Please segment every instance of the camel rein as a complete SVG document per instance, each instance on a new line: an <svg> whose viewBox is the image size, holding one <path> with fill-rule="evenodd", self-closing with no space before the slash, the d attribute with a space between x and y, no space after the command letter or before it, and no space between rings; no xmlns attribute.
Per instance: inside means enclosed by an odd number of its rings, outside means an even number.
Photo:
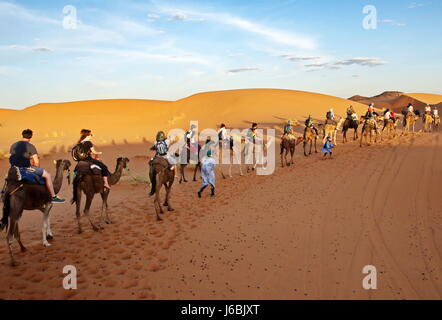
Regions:
<svg viewBox="0 0 442 320"><path fill-rule="evenodd" d="M22 183L20 186L13 190L10 194L11 197L13 194L14 194L24 186Z"/></svg>

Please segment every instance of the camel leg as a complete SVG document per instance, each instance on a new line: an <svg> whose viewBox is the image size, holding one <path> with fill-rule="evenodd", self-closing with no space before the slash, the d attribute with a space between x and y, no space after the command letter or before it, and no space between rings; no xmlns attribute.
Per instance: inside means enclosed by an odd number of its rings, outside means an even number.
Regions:
<svg viewBox="0 0 442 320"><path fill-rule="evenodd" d="M15 234L14 234L16 239L18 242L20 246L21 250L22 253L27 251L26 247L25 247L21 241L21 239L19 230L19 226L17 223L16 227Z"/></svg>
<svg viewBox="0 0 442 320"><path fill-rule="evenodd" d="M81 203L82 193L80 189L78 188L76 192L76 215L78 227L78 233L80 234L82 233L81 220Z"/></svg>
<svg viewBox="0 0 442 320"><path fill-rule="evenodd" d="M109 208L108 203L109 191L110 190L106 189L105 190L101 195L103 201L102 206L102 221L106 223L107 224L112 224L112 222L109 215ZM105 214L105 218L103 218L103 211Z"/></svg>
<svg viewBox="0 0 442 320"><path fill-rule="evenodd" d="M195 182L197 181L196 177L198 170L199 169L200 169L201 164L199 161L198 164L195 166L194 173L193 181Z"/></svg>
<svg viewBox="0 0 442 320"><path fill-rule="evenodd" d="M317 148L317 139L316 137L314 141L315 153L318 153Z"/></svg>
<svg viewBox="0 0 442 320"><path fill-rule="evenodd" d="M93 195L86 195L86 203L85 205L84 214L88 219L94 231L98 231L99 229L92 221L91 217L90 217L89 213L93 198Z"/></svg>
<svg viewBox="0 0 442 320"><path fill-rule="evenodd" d="M8 232L6 239L7 244L11 262L11 266L15 267L16 266L18 265L13 255L12 248L12 247L15 231L18 225L18 221L15 220L15 218L10 218L10 224Z"/></svg>
<svg viewBox="0 0 442 320"><path fill-rule="evenodd" d="M162 174L163 173L159 173L156 178L157 180L157 188L154 201L154 206L156 211L157 217L157 221L161 221L162 219L159 215L164 213L160 203L160 192L162 185L160 177Z"/></svg>
<svg viewBox="0 0 442 320"><path fill-rule="evenodd" d="M43 245L44 247L48 247L51 246L48 241L47 239L48 231L48 223L50 210L52 207L52 205L48 205L42 210L43 212L43 220L42 229Z"/></svg>
<svg viewBox="0 0 442 320"><path fill-rule="evenodd" d="M171 205L170 203L170 199L171 195L172 185L170 185L166 187L166 201L169 213L170 212L175 211Z"/></svg>

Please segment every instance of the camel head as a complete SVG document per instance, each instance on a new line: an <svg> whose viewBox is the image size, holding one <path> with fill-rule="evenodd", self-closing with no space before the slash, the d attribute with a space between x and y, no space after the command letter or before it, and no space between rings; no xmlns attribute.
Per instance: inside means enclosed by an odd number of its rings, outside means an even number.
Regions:
<svg viewBox="0 0 442 320"><path fill-rule="evenodd" d="M117 159L117 166L121 166L122 169L128 169L128 163L131 161L126 157L121 157Z"/></svg>
<svg viewBox="0 0 442 320"><path fill-rule="evenodd" d="M69 171L71 166L71 162L69 160L65 160L59 159L61 160L54 160L54 163L57 169L59 169L59 168L63 171Z"/></svg>

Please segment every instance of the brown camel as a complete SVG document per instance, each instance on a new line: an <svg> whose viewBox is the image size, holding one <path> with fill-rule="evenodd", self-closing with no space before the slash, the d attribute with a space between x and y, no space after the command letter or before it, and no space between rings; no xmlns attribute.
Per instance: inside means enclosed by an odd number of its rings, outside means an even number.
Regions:
<svg viewBox="0 0 442 320"><path fill-rule="evenodd" d="M403 135L409 133L411 130L414 134L415 130L415 126L416 122L419 117L414 113L410 112L409 111L405 117L405 122L403 131Z"/></svg>
<svg viewBox="0 0 442 320"><path fill-rule="evenodd" d="M437 131L439 130L439 128L441 121L439 116L437 115L438 116L433 116L434 122L433 121L433 126L436 132Z"/></svg>
<svg viewBox="0 0 442 320"><path fill-rule="evenodd" d="M381 136L381 140L383 140L383 133L386 131L389 139L393 138L394 139L397 135L397 125L399 121L399 119L397 118L395 119L391 119L387 120L387 122L382 130Z"/></svg>
<svg viewBox="0 0 442 320"><path fill-rule="evenodd" d="M181 184L182 182L186 183L188 182L186 178L185 177L185 169L190 163L191 159L190 144L188 144L182 148L178 156L180 159L180 164L178 165L179 169L180 177L179 183ZM193 179L194 183L198 179L196 178L198 170L201 170L201 160L200 162L201 147L202 146L198 145L198 161L195 165ZM187 148L187 153L186 151Z"/></svg>
<svg viewBox="0 0 442 320"><path fill-rule="evenodd" d="M103 177L101 175L101 170L90 174L90 163L86 161L79 161L78 170L82 172L88 172L86 173L78 173L75 177L73 184L73 195L72 204L76 203L76 214L78 226L78 234L82 233L81 220L81 199L83 192L86 196L86 202L84 212L84 214L88 219L94 231L98 231L100 227L93 223L89 215L90 208L95 194L100 194L102 199L102 203L101 218L103 223L111 224L112 222L109 216L108 201L110 190L104 187ZM110 174L109 183L111 186L118 183L122 175L123 170L128 168L129 159L120 157L117 161L115 172ZM106 217L103 216L105 212Z"/></svg>
<svg viewBox="0 0 442 320"><path fill-rule="evenodd" d="M283 168L284 166L284 160L286 165L286 166L290 166L294 164L294 155L296 147L296 146L302 142L303 138L299 137L298 139L292 134L288 134L283 137L281 143L281 164ZM289 153L290 151L291 158L290 162L287 161L287 157ZM284 152L285 150L285 154L284 156Z"/></svg>
<svg viewBox="0 0 442 320"><path fill-rule="evenodd" d="M149 162L150 167L150 171L151 189L150 196L155 195L154 201L154 205L157 217L157 221L162 221L160 214L164 214L164 212L160 202L160 194L161 188L164 184L166 191L166 199L163 205L167 207L169 212L175 211L174 210L171 205L170 200L171 190L174 182L175 176L175 172L170 169L167 160L162 157L156 157Z"/></svg>
<svg viewBox="0 0 442 320"><path fill-rule="evenodd" d="M315 150L315 153L318 153L317 148L317 143L318 135L314 128L306 127L304 131L303 142L304 140L304 155L307 157L312 154L312 149L314 143ZM307 146L310 142L310 150L308 154L307 153Z"/></svg>
<svg viewBox="0 0 442 320"><path fill-rule="evenodd" d="M434 119L433 118L430 114L425 114L424 119L424 132L432 132Z"/></svg>
<svg viewBox="0 0 442 320"><path fill-rule="evenodd" d="M1 229L8 228L7 238L6 238L12 266L18 265L14 258L12 251L13 238L15 237L19 244L22 252L27 251L20 239L19 225L19 221L22 216L24 210L40 210L43 214L43 226L42 230L43 238L43 246L47 247L50 246L48 240L53 240L53 234L51 230L49 214L53 206L51 202L51 197L45 185L27 184L19 180L19 175L16 168L10 168L6 179L7 183L5 190L2 225ZM65 171L69 171L71 164L68 160L55 160L56 170L56 174L53 183L55 193L58 194L62 186L64 173Z"/></svg>
<svg viewBox="0 0 442 320"><path fill-rule="evenodd" d="M375 139L375 143L377 142L379 134L378 127L376 119L372 118L373 119L366 119L362 128L361 136L360 141L360 147L362 147L364 136L367 143L367 135L371 136L370 137L370 142L367 144L370 145L372 144L373 131L376 134Z"/></svg>
<svg viewBox="0 0 442 320"><path fill-rule="evenodd" d="M355 142L358 138L358 134L359 120L347 119L344 122L342 132L343 130L343 142L344 144L348 142L347 137L347 133L349 129L354 129L354 135L353 139Z"/></svg>

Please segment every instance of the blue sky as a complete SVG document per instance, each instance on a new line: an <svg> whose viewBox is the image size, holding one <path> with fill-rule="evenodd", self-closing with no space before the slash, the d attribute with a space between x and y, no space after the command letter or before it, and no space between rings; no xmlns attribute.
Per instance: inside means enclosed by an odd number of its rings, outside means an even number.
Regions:
<svg viewBox="0 0 442 320"><path fill-rule="evenodd" d="M346 97L356 94L373 95L388 90L415 92L441 93L442 77L442 45L440 33L442 29L442 1L380 0L376 1L342 0L338 1L320 0L201 1L73 0L68 1L4 1L0 1L0 107L21 108L42 102L56 102L91 99L128 98L176 100L203 91L249 88L279 88L311 91ZM363 8L367 5L374 5L377 12L377 29L369 30L363 29ZM77 20L76 29L66 28L64 22L68 13L62 10L68 5L75 7Z"/></svg>

